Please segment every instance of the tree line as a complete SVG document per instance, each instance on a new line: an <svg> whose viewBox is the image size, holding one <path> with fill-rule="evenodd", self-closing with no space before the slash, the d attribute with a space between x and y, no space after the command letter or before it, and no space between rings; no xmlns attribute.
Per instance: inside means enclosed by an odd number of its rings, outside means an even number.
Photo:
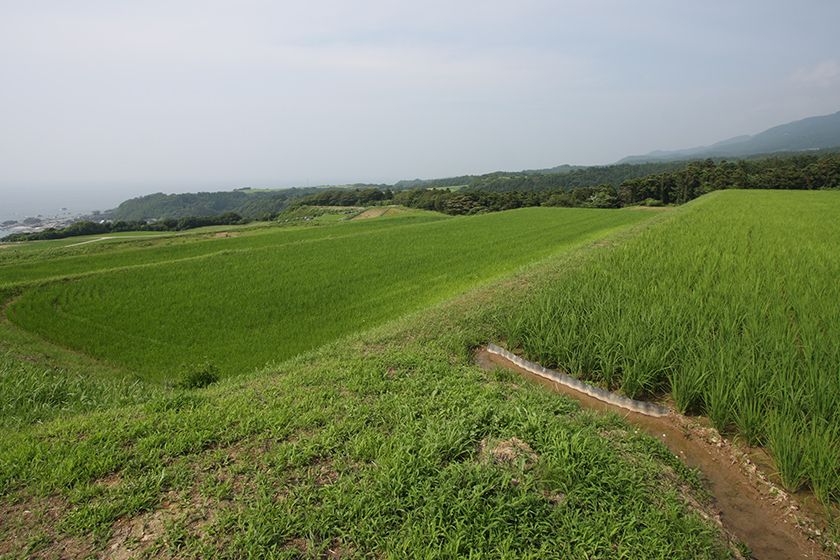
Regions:
<svg viewBox="0 0 840 560"><path fill-rule="evenodd" d="M709 192L724 189L788 189L807 190L840 188L840 153L824 153L817 155L798 155L782 157L772 157L758 160L714 161L710 159L690 163L683 169L625 181L619 187L617 195L622 205L633 204L650 199L666 204L681 204Z"/></svg>
<svg viewBox="0 0 840 560"><path fill-rule="evenodd" d="M487 177L462 188L417 188L404 190L378 189L332 189L298 199L297 204L361 206L388 203L458 215L536 206L612 208L640 204L654 206L685 203L703 194L720 189L817 189L840 188L840 153L821 153L812 155L799 155L752 160L724 161L707 160L676 164L654 164L671 166L670 170L645 175L639 170L629 173L625 167L652 169L651 165L618 164L615 177L631 175L617 184L608 182L592 185L572 186L555 186L573 184L580 179L569 178L582 170L561 173L562 177L542 173ZM589 174L587 178L612 176L610 172L596 171Z"/></svg>

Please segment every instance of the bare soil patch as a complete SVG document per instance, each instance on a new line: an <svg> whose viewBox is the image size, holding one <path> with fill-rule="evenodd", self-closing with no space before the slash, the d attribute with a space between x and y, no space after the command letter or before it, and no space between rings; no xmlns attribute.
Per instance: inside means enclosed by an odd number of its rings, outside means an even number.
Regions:
<svg viewBox="0 0 840 560"><path fill-rule="evenodd" d="M94 547L87 539L74 537L56 538L55 526L67 510L66 502L57 498L49 498L41 499L33 498L10 504L0 504L0 556L16 557L26 551L34 538L39 537L50 544L38 546L28 554L30 558L84 558L92 554ZM43 532L40 536L33 533L33 527L43 528Z"/></svg>
<svg viewBox="0 0 840 560"><path fill-rule="evenodd" d="M495 442L486 439L482 440L479 446L479 455L485 460L494 462L498 464L513 466L521 464L524 469L529 469L537 462L538 456L527 443L515 437Z"/></svg>
<svg viewBox="0 0 840 560"><path fill-rule="evenodd" d="M355 220L360 220L380 217L386 214L390 208L371 208L359 214L352 219Z"/></svg>
<svg viewBox="0 0 840 560"><path fill-rule="evenodd" d="M124 517L114 523L110 540L99 554L100 558L112 560L125 560L138 557L151 552L157 557L170 555L159 549L167 531L167 526L175 522L182 523L189 533L204 538L215 538L206 531L216 520L218 511L222 504L214 500L203 497L194 492L183 495L173 492L169 492L158 508L133 516Z"/></svg>

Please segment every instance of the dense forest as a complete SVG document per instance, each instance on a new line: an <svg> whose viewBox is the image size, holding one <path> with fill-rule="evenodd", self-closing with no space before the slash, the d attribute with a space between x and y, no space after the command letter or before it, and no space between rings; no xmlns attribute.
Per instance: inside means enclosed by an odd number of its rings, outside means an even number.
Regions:
<svg viewBox="0 0 840 560"><path fill-rule="evenodd" d="M691 163L683 169L626 181L619 187L617 194L620 201L624 205L637 203L651 198L666 204L687 202L705 193L722 189L799 189L804 190L840 188L840 153L824 153L816 155L804 155L782 156L753 160L725 161L716 162L710 159Z"/></svg>
<svg viewBox="0 0 840 560"><path fill-rule="evenodd" d="M558 176L542 174L515 174L491 177L485 176L458 190L442 188L419 188L404 190L355 189L349 190L331 189L297 200L302 204L365 206L384 202L453 214L469 214L531 206L552 206L608 208L639 204L652 205L681 204L708 192L721 189L811 189L840 188L840 153L824 153L815 155L799 155L730 162L709 160L678 164L617 165L605 168L590 168L563 173ZM665 171L643 174L639 168L650 170L665 167ZM602 178L602 182L592 185L587 183L596 178ZM614 182L621 177L626 177L620 183Z"/></svg>
<svg viewBox="0 0 840 560"><path fill-rule="evenodd" d="M300 198L295 204L300 205L323 206L363 206L374 205L381 202L393 200L394 192L389 188L364 187L355 189L339 188L324 189L317 193Z"/></svg>
<svg viewBox="0 0 840 560"><path fill-rule="evenodd" d="M500 172L479 176L465 186L465 190L496 191L525 191L568 190L580 187L591 187L606 184L617 187L627 180L684 168L687 162L668 162L670 163L623 164L604 166L593 166L556 173L544 173L539 171L512 173Z"/></svg>
<svg viewBox="0 0 840 560"><path fill-rule="evenodd" d="M157 193L124 201L115 209L104 214L106 218L113 220L132 221L144 221L166 219L177 219L193 216L210 216L233 212L247 218L259 218L278 213L286 207L293 199L319 191L314 187L275 190L255 191L248 189L238 189L233 191L172 194Z"/></svg>
<svg viewBox="0 0 840 560"><path fill-rule="evenodd" d="M594 186L601 184L619 185L625 180L685 167L686 162L670 162L632 165L628 164L601 166L583 166L561 165L552 168L527 170L517 172L499 171L478 175L469 175L427 180L417 179L399 181L392 186L393 191L420 188L437 188L456 187L472 190L494 191L564 189Z"/></svg>

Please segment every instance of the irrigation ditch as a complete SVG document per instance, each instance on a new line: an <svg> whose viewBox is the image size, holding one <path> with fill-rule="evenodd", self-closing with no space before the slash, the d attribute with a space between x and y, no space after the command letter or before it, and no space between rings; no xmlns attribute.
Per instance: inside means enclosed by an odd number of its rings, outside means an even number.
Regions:
<svg viewBox="0 0 840 560"><path fill-rule="evenodd" d="M493 344L477 349L475 357L477 364L484 369L504 368L515 372L552 390L577 400L584 408L602 412L617 413L629 423L659 440L687 465L700 471L704 484L713 499L713 511L698 512L705 517L709 517L731 537L747 545L757 560L772 560L840 558L840 543L832 541L818 522L820 511L812 504L804 504L775 484L760 467L761 460L756 461L756 455L723 437L702 418L684 416L658 404L634 400L586 383L564 373L548 369Z"/></svg>

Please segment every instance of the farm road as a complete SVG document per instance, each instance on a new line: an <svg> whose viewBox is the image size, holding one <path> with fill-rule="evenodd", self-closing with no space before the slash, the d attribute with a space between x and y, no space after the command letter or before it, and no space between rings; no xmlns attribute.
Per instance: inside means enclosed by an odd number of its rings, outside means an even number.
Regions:
<svg viewBox="0 0 840 560"><path fill-rule="evenodd" d="M74 247L105 240L122 239L150 238L166 237L166 235L127 235L125 236L105 236L93 239L88 240L81 242L67 245L64 247Z"/></svg>

